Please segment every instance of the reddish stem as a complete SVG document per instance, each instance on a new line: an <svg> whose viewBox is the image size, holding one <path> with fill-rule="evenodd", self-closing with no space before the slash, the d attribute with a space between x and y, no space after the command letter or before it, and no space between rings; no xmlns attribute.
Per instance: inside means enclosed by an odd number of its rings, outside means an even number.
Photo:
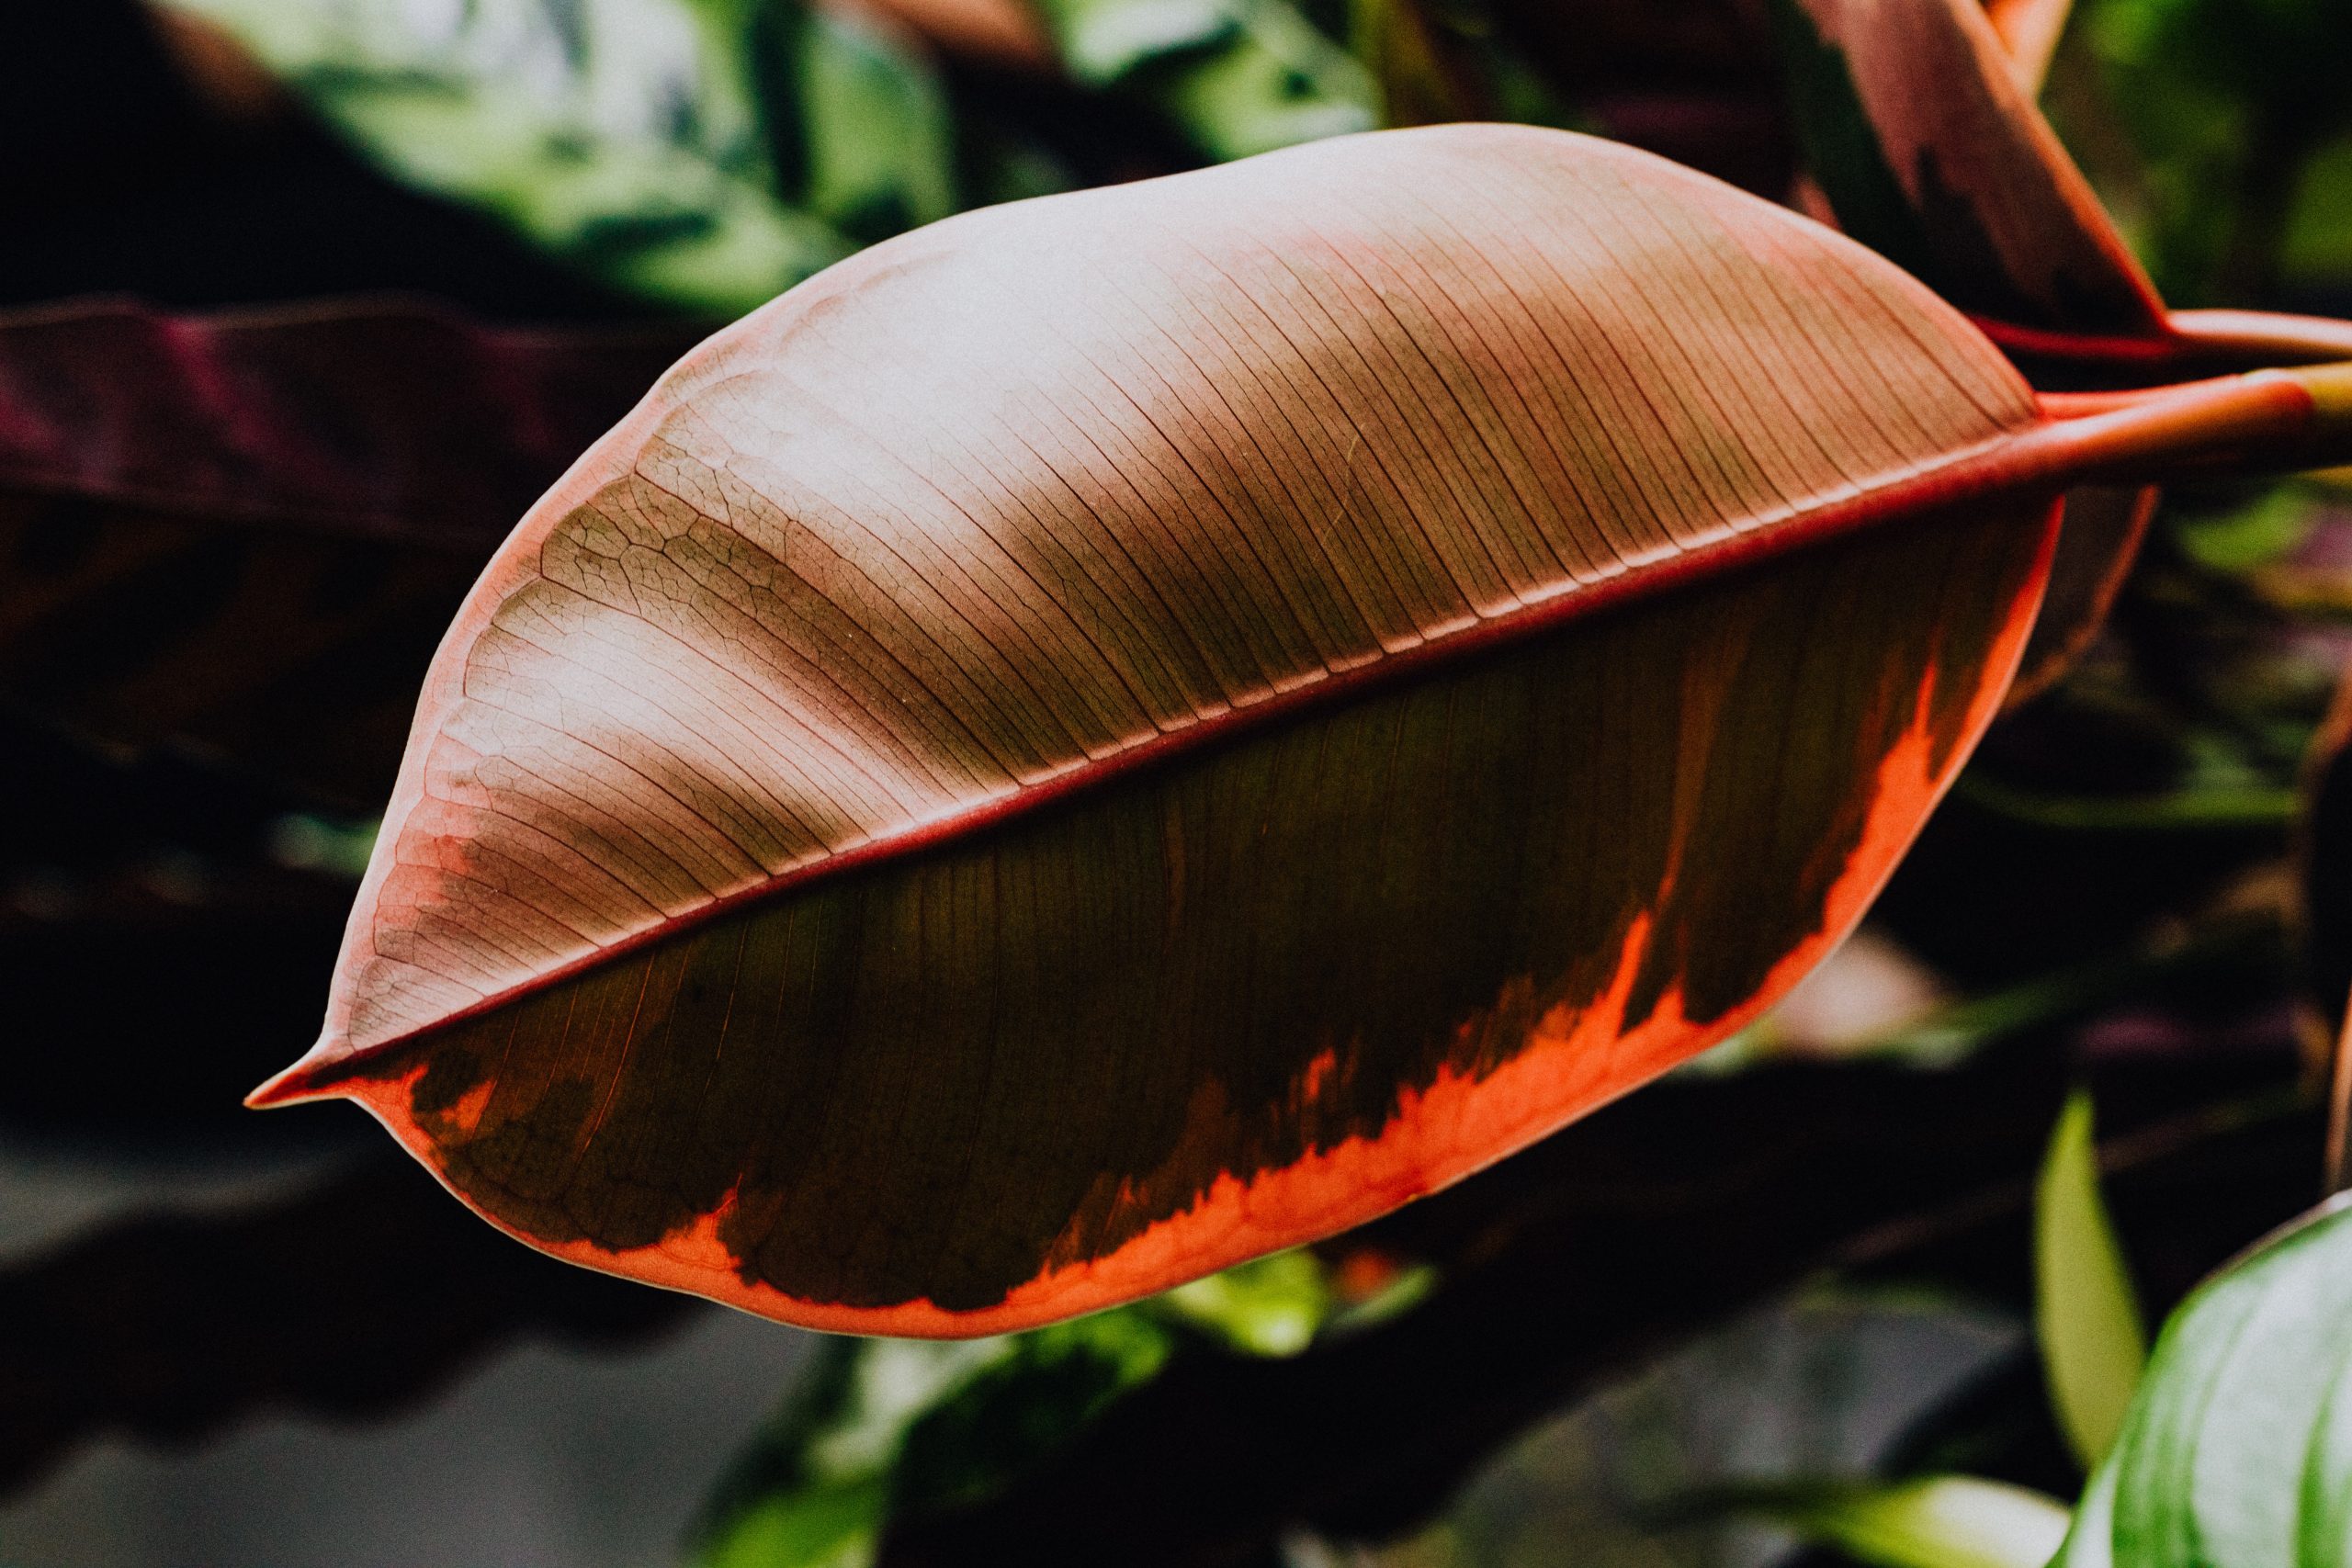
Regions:
<svg viewBox="0 0 2352 1568"><path fill-rule="evenodd" d="M2148 482L2177 471L2222 468L2275 472L2352 463L2352 363L2295 369L2267 370L2132 392L2042 395L2042 407L2054 422L2024 438L2037 468L2046 466L2067 481Z"/></svg>
<svg viewBox="0 0 2352 1568"><path fill-rule="evenodd" d="M2124 367L2298 366L2352 359L2352 321L2233 309L2168 311L2163 333L2101 334L2047 330L1975 317L1978 328L2006 351L2037 358Z"/></svg>
<svg viewBox="0 0 2352 1568"><path fill-rule="evenodd" d="M2104 335L2033 328L1984 317L1971 317L1973 323L2005 352L2038 358L2109 366L2145 367L2152 369L2177 364L2185 356L2185 340L2174 335Z"/></svg>
<svg viewBox="0 0 2352 1568"><path fill-rule="evenodd" d="M2246 360L2273 365L2302 365L2352 359L2352 321L2250 310L2206 310L2170 312L2167 322L2180 341L2202 355L2216 359Z"/></svg>
<svg viewBox="0 0 2352 1568"><path fill-rule="evenodd" d="M2079 392L2058 391L2039 393L2039 400L2045 415L2057 420L2072 420L2116 412L2136 406L2150 396L2152 389L2143 389L2132 390ZM2171 391L2173 388L2158 388L2153 391Z"/></svg>

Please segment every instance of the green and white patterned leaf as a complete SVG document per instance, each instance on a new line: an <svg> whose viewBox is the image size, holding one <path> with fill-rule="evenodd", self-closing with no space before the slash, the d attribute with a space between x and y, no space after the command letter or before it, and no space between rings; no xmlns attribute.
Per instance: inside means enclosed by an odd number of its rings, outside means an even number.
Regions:
<svg viewBox="0 0 2352 1568"><path fill-rule="evenodd" d="M2342 1568L2352 1563L2352 1201L2340 1197L2278 1235L2195 1293L2168 1323L2119 1439L2086 1493L2057 1568Z"/></svg>

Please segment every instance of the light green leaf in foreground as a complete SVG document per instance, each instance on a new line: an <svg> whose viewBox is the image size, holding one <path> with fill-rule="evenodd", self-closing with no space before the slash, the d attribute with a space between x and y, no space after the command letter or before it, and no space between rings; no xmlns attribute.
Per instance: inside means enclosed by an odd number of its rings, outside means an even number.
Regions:
<svg viewBox="0 0 2352 1568"><path fill-rule="evenodd" d="M1832 1546L1872 1568L2044 1568L2066 1534L2067 1512L2062 1505L2041 1494L2004 1483L1963 1476L1937 1476L1876 1486L1831 1490L1795 1498L1761 1510L1770 1517L1813 1540Z"/></svg>
<svg viewBox="0 0 2352 1568"><path fill-rule="evenodd" d="M2037 1185L2035 1209L2036 1326L2054 1415L2071 1447L2086 1470L2097 1467L2119 1431L2146 1360L2146 1333L2124 1259L2099 1190L2091 1101L2079 1090L2068 1100L2052 1134Z"/></svg>
<svg viewBox="0 0 2352 1568"><path fill-rule="evenodd" d="M1155 1309L1211 1334L1228 1348L1249 1355L1281 1358L1303 1350L1333 1313L1335 1298L1324 1268L1311 1252L1297 1250L1271 1256L1177 1287L1158 1299Z"/></svg>

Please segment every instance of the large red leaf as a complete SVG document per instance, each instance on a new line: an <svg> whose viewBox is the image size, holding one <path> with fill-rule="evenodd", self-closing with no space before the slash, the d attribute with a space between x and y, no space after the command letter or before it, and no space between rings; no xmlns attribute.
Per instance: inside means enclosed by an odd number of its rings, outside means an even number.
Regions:
<svg viewBox="0 0 2352 1568"><path fill-rule="evenodd" d="M1822 199L1847 231L1928 282L2013 351L2080 376L2168 380L2190 367L2316 364L2352 358L2352 322L2234 309L2168 311L2034 100L2068 7L2059 0L1768 0L1778 23L1789 103Z"/></svg>
<svg viewBox="0 0 2352 1568"><path fill-rule="evenodd" d="M168 745L281 776L330 797L373 805L394 773L415 688L440 633L513 517L638 398L685 344L674 332L491 333L434 309L392 302L185 319L101 302L0 316L0 694L24 707L118 746Z"/></svg>
<svg viewBox="0 0 2352 1568"><path fill-rule="evenodd" d="M1792 106L1815 180L1841 226L1976 316L1997 341L2040 363L2075 361L2075 374L2166 376L2184 364L2312 363L2352 357L2352 323L2232 310L2168 312L2033 99L2068 9L2062 0L1775 0ZM2054 682L2098 632L2127 576L2157 498L2154 490L2091 488L2070 496L2049 592L2010 700L2021 701Z"/></svg>
<svg viewBox="0 0 2352 1568"><path fill-rule="evenodd" d="M2054 532L2052 489L2080 473L2095 419L2052 425L1999 352L1910 277L1796 216L1621 146L1528 128L1456 127L1331 141L1225 168L967 215L862 254L711 340L542 502L499 553L437 656L314 1052L256 1098L356 1097L483 1214L560 1255L824 1327L921 1334L988 1333L1098 1306L1356 1223L1497 1158L1736 1030L1851 927L1997 705L2034 612ZM2221 393L2249 407L2311 408L2283 378Z"/></svg>

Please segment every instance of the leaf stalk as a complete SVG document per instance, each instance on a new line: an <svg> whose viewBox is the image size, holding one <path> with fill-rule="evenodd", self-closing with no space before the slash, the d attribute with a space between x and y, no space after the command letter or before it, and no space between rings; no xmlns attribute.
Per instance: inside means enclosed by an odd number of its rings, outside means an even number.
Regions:
<svg viewBox="0 0 2352 1568"><path fill-rule="evenodd" d="M1973 318L1976 326L2005 351L2030 358L2111 369L2159 373L2167 367L2249 368L2321 364L2352 358L2352 321L2268 311L2217 309L2167 311L2162 333L2094 334L2031 327L1984 317Z"/></svg>
<svg viewBox="0 0 2352 1568"><path fill-rule="evenodd" d="M2069 484L2086 481L2143 483L2189 474L2289 472L2352 463L2352 362L2264 370L2135 392L2042 395L2042 410L2056 422L2035 434L2041 459Z"/></svg>

